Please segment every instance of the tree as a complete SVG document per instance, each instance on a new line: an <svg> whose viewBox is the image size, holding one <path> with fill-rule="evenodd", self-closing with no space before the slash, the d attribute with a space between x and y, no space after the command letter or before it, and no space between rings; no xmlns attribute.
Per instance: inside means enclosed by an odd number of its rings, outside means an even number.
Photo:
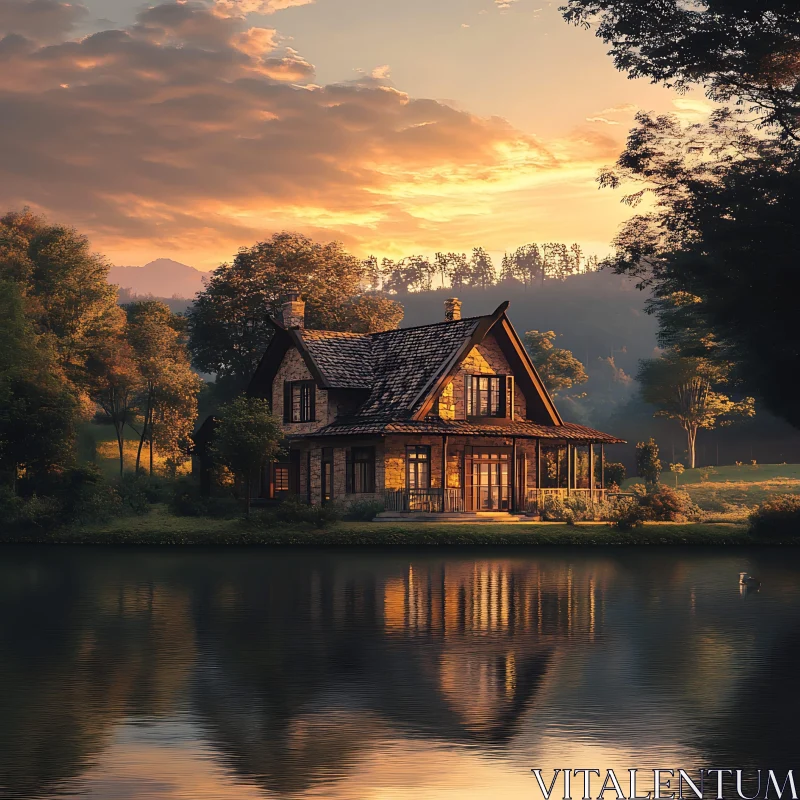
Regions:
<svg viewBox="0 0 800 800"><path fill-rule="evenodd" d="M658 484L662 469L662 465L659 456L659 449L654 439L650 438L647 442L639 442L636 446L636 455L637 475L644 478L646 484L652 486Z"/></svg>
<svg viewBox="0 0 800 800"><path fill-rule="evenodd" d="M567 0L561 11L568 22L587 27L597 21L596 35L610 45L616 67L634 77L647 77L683 92L692 84L703 84L710 99L720 103L735 102L742 112L756 115L764 125L777 128L782 136L796 142L800 125L800 95L796 89L800 80L800 9L794 0L760 0L756 3L713 0L685 3L677 0Z"/></svg>
<svg viewBox="0 0 800 800"><path fill-rule="evenodd" d="M555 396L561 391L586 382L588 378L581 362L568 350L554 347L556 335L554 331L540 332L535 330L526 332L524 336L524 345L546 387Z"/></svg>
<svg viewBox="0 0 800 800"><path fill-rule="evenodd" d="M283 436L281 421L270 412L269 405L265 399L246 396L241 396L219 408L211 453L217 461L231 470L237 478L245 484L246 502L246 514L250 513L252 481L264 464L274 460L281 452L280 442Z"/></svg>
<svg viewBox="0 0 800 800"><path fill-rule="evenodd" d="M142 419L136 458L135 471L139 471L144 442L149 442L150 457L149 472L153 474L153 448L157 432L160 448L166 456L169 465L176 465L185 449L197 415L197 398L203 381L191 370L185 339L185 320L173 314L165 304L155 300L145 300L132 303L124 307L127 315L126 337L142 379L137 400L137 410Z"/></svg>
<svg viewBox="0 0 800 800"><path fill-rule="evenodd" d="M519 281L526 286L530 286L543 276L544 265L541 252L537 244L531 243L519 247L510 255L507 270L509 276Z"/></svg>
<svg viewBox="0 0 800 800"><path fill-rule="evenodd" d="M122 334L106 341L104 347L97 349L87 363L89 378L88 385L91 399L104 411L114 428L118 446L120 477L124 471L124 454L125 428L132 421L136 407L138 395L144 382L135 359L133 349Z"/></svg>
<svg viewBox="0 0 800 800"><path fill-rule="evenodd" d="M399 303L389 298L379 294L365 294L358 297L350 298L336 311L335 318L336 330L344 330L356 333L370 333L393 329L398 327L403 318L404 313L403 306Z"/></svg>
<svg viewBox="0 0 800 800"><path fill-rule="evenodd" d="M51 337L37 334L24 312L24 302L21 289L15 280L0 280L0 478L15 487L18 473L23 472L32 483L50 471L65 469L73 464L75 432L79 411L78 402L64 376Z"/></svg>
<svg viewBox="0 0 800 800"><path fill-rule="evenodd" d="M116 289L107 283L109 265L102 257L91 252L88 240L71 228L52 224L26 209L21 212L11 212L0 218L0 278L15 279L22 293L26 315L38 333L50 335L60 366L79 395L86 391L86 363L95 351L123 325L124 316L116 304Z"/></svg>
<svg viewBox="0 0 800 800"><path fill-rule="evenodd" d="M298 290L306 301L306 323L308 327L338 330L349 329L336 319L347 300L360 295L365 275L364 263L346 252L338 242L321 244L295 233L283 232L251 247L241 249L231 264L224 264L213 272L204 291L198 295L187 315L190 335L189 344L195 366L202 371L217 374L217 380L230 381L236 387L242 387L253 373L272 336L272 328L267 318L278 318L288 290Z"/></svg>
<svg viewBox="0 0 800 800"><path fill-rule="evenodd" d="M496 278L494 267L490 255L481 247L475 247L473 251L469 264L470 276L470 285L485 288L494 285Z"/></svg>
<svg viewBox="0 0 800 800"><path fill-rule="evenodd" d="M719 366L703 359L687 358L672 354L660 358L642 361L637 375L643 400L657 407L656 415L677 420L687 435L687 448L690 468L694 468L696 463L695 451L698 431L730 424L736 416L751 416L755 413L753 398L747 397L738 402L716 390L724 380L724 375Z"/></svg>

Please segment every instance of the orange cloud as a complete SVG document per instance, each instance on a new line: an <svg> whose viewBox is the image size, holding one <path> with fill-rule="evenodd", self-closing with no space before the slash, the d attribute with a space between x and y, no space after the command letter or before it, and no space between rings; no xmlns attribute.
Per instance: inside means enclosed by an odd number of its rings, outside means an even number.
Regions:
<svg viewBox="0 0 800 800"><path fill-rule="evenodd" d="M244 20L198 2L161 4L141 11L132 26L44 46L21 34L0 41L0 206L10 208L27 204L82 229L118 263L141 263L157 255L171 255L201 267L212 267L243 246L280 229L296 229L320 238L339 238L356 251L398 255L408 250L463 249L480 244L493 251L534 239L575 238L587 245L610 238L621 217L615 198L599 200L593 179L598 167L617 151L619 142L587 128L562 141L545 142L496 117L484 118L433 100L413 98L392 85L386 65L349 83L321 86L312 83L314 65L282 43L274 29L248 27ZM578 196L591 217L589 238L578 231L575 209Z"/></svg>

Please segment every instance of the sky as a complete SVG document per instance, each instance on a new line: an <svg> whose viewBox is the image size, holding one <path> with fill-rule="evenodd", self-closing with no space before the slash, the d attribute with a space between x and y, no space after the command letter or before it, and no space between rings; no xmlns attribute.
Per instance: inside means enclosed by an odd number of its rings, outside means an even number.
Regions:
<svg viewBox="0 0 800 800"><path fill-rule="evenodd" d="M139 265L164 256L207 270L231 259L236 252L280 230L295 230L322 241L337 239L358 256L392 257L485 247L494 257L527 242L577 241L587 253L606 254L617 227L631 211L621 204L619 192L597 189L596 173L617 158L637 110L673 112L686 121L699 121L711 108L699 91L684 96L616 72L605 46L589 31L565 24L555 3L537 0L195 0L148 5L122 0L84 0L84 4L41 0L0 0L0 210L29 207L89 235L94 249L118 265Z"/></svg>

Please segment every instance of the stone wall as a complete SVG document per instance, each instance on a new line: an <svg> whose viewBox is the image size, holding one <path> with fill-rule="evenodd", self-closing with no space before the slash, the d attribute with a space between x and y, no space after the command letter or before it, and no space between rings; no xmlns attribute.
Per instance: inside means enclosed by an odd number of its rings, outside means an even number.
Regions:
<svg viewBox="0 0 800 800"><path fill-rule="evenodd" d="M465 419L465 401L464 376L469 374L476 375L508 375L513 373L497 341L494 331L490 333L481 344L473 348L464 360L459 370L443 391L439 401L439 415L444 419ZM526 409L525 396L514 381L514 419L526 419Z"/></svg>
<svg viewBox="0 0 800 800"><path fill-rule="evenodd" d="M284 388L284 382L289 381L314 380L298 349L292 348L287 352L274 380L272 390L272 399L273 413L283 420ZM287 434L310 433L328 424L329 415L328 391L316 387L315 410L316 421L304 423L283 423L284 429Z"/></svg>

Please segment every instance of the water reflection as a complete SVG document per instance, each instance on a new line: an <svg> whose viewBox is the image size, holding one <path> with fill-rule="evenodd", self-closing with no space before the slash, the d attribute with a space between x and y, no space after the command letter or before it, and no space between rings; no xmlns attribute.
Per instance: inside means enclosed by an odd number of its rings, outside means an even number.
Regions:
<svg viewBox="0 0 800 800"><path fill-rule="evenodd" d="M794 673L800 652L800 563L794 551L550 551L452 556L269 551L123 551L4 548L0 578L0 795L15 798L79 796L102 798L425 797L537 797L530 767L673 767L790 765L793 739L780 731L792 729L800 701ZM744 570L760 576L761 592L740 593L737 575Z"/></svg>

